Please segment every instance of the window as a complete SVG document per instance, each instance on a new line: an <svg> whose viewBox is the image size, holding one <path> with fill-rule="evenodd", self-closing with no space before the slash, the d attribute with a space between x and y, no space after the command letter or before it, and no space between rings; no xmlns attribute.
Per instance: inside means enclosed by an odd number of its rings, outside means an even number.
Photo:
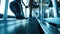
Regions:
<svg viewBox="0 0 60 34"><path fill-rule="evenodd" d="M1 0L0 12L0 14L4 14L5 6L5 1L7 0ZM9 7L10 2L14 1L13 0L9 0L8 7L8 15L14 16L14 14L12 12Z"/></svg>

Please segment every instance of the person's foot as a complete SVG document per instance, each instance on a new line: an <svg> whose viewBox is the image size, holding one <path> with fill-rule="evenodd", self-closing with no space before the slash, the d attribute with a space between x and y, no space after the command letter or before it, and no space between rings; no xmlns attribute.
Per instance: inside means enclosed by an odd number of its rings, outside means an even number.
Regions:
<svg viewBox="0 0 60 34"><path fill-rule="evenodd" d="M32 18L32 14L30 14L29 16L29 20L30 22Z"/></svg>
<svg viewBox="0 0 60 34"><path fill-rule="evenodd" d="M30 13L29 18L32 18L32 14L31 15Z"/></svg>

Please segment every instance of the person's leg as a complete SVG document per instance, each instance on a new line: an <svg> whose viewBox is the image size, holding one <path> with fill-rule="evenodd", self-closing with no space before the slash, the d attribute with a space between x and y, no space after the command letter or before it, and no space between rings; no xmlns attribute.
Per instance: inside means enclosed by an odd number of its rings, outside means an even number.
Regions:
<svg viewBox="0 0 60 34"><path fill-rule="evenodd" d="M30 6L30 13L29 17L32 18L32 6Z"/></svg>
<svg viewBox="0 0 60 34"><path fill-rule="evenodd" d="M29 17L32 18L32 14L33 4L33 0L30 0L29 3L29 8L30 6L29 10L30 8L30 13Z"/></svg>

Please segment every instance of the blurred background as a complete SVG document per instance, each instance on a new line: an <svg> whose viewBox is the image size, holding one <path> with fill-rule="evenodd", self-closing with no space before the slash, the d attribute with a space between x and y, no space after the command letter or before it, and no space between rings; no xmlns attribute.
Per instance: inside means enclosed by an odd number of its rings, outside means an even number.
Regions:
<svg viewBox="0 0 60 34"><path fill-rule="evenodd" d="M60 34L60 0L0 0L0 34Z"/></svg>

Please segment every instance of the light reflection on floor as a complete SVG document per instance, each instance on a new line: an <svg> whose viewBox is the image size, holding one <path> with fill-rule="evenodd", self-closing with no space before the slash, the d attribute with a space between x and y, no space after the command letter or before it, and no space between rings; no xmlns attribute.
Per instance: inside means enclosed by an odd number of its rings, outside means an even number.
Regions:
<svg viewBox="0 0 60 34"><path fill-rule="evenodd" d="M0 34L13 34L13 32L15 32L17 30L19 31L19 29L22 29L20 32L23 30L23 31L26 31L29 32L28 34L29 34L30 32L34 30L34 33L35 33L35 31L39 31L37 33L39 33L40 31L42 31L42 30L40 30L40 26L41 26L41 27L45 33L45 34L60 34L56 27L52 26L52 25L50 25L48 22L41 23L41 21L38 19L38 22L37 23L35 19L32 19L32 21L31 22L26 19L23 19L23 20L7 20L8 21L0 20ZM40 24L40 26L36 26ZM21 28L24 28L24 29ZM24 34L25 32L23 33ZM38 24L38 23L40 23ZM27 25L27 24L29 24ZM23 25L21 26L21 25ZM37 24L37 25L36 25ZM28 28L27 27L28 27ZM27 29L26 29L27 28ZM26 29L26 30L25 29ZM29 30L30 29L30 30Z"/></svg>
<svg viewBox="0 0 60 34"><path fill-rule="evenodd" d="M10 20L6 21L1 20L0 23L0 34L7 34L8 33L9 34L14 31L14 29L20 26L21 25L25 26L26 22L27 23L29 22L26 20L12 20L14 21Z"/></svg>

